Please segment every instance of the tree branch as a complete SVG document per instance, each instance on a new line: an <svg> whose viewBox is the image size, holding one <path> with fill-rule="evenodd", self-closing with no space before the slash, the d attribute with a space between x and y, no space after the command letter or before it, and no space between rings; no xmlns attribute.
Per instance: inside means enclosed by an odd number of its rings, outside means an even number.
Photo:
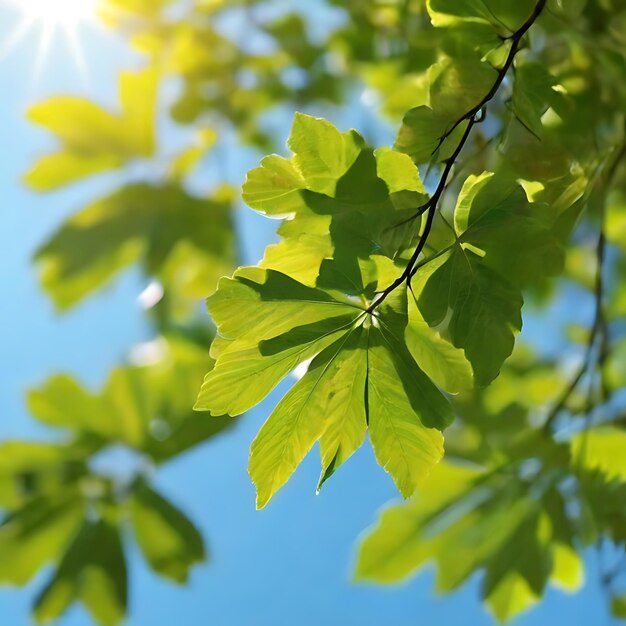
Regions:
<svg viewBox="0 0 626 626"><path fill-rule="evenodd" d="M607 323L604 311L604 268L606 257L606 234L605 230L606 200L601 204L600 225L600 232L596 249L596 274L594 288L595 313L583 361L573 377L546 418L543 428L545 433L550 433L556 419L577 387L586 372L593 364L594 349L599 341L598 349L597 366L601 367L608 355L608 336ZM626 143L623 144L604 179L605 195L610 187L620 165L626 154Z"/></svg>
<svg viewBox="0 0 626 626"><path fill-rule="evenodd" d="M530 16L518 30L506 39L512 42L507 58L503 66L498 71L498 75L492 87L483 99L474 107L457 120L439 139L438 145L434 152L436 152L443 143L464 121L468 122L467 127L453 153L445 162L445 166L436 190L429 200L423 205L417 209L416 213L402 223L407 223L426 213L428 214L424 230L407 266L401 276L397 279L374 300L366 311L371 314L391 293L405 282L409 284L417 269L416 265L419 257L425 246L433 225L439 203L444 193L449 178L456 161L463 150L471 134L473 127L484 119L484 111L486 106L496 95L514 61L524 37L541 14L548 0L539 0Z"/></svg>

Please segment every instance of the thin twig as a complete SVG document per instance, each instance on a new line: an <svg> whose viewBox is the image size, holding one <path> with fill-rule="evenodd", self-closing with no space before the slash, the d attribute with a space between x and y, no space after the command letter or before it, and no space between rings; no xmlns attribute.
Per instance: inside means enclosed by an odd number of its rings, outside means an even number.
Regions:
<svg viewBox="0 0 626 626"><path fill-rule="evenodd" d="M583 361L573 377L546 418L543 428L545 433L550 433L553 425L559 414L565 407L569 399L578 386L586 371L594 365L593 361L594 349L599 341L597 362L596 366L601 367L608 356L609 348L609 343L607 324L604 308L604 268L606 257L606 231L605 227L606 215L606 198L601 204L600 225L600 231L596 251L596 274L594 288L595 313ZM621 163L626 154L626 143L623 144L603 181L605 195L611 185Z"/></svg>

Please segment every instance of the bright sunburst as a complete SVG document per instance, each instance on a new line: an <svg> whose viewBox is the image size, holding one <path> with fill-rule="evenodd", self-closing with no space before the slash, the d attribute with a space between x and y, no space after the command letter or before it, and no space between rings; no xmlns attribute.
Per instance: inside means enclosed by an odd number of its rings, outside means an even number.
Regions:
<svg viewBox="0 0 626 626"><path fill-rule="evenodd" d="M82 21L90 19L94 15L95 0L19 0L13 4L17 4L27 17L34 21L40 20L50 24L54 24L71 28L75 26Z"/></svg>
<svg viewBox="0 0 626 626"><path fill-rule="evenodd" d="M78 29L81 24L94 18L97 0L0 0L0 5L4 4L9 5L19 11L22 17L7 40L0 49L0 59L5 56L32 31L39 31L39 38L37 58L35 71L37 76L42 69L52 40L57 32L70 45L76 63L82 74L86 72L82 51L78 36Z"/></svg>

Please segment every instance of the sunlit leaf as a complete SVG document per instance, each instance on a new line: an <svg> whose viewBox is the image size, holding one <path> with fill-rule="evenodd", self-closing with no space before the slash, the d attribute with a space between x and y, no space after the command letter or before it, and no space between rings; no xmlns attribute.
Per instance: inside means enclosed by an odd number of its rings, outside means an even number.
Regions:
<svg viewBox="0 0 626 626"><path fill-rule="evenodd" d="M59 151L43 158L26 174L25 181L36 190L45 191L63 186L90 175L118 167L132 158L153 156L155 149L155 123L158 74L151 68L137 73L123 73L120 78L120 93L121 109L119 113L110 112L86 100L73 97L56 97L32 107L28 115L32 122L42 126L57 136L61 144Z"/></svg>

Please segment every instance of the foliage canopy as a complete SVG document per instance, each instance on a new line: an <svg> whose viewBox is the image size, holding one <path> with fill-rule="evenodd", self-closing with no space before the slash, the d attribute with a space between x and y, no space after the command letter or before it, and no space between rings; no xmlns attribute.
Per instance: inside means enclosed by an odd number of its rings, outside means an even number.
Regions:
<svg viewBox="0 0 626 626"><path fill-rule="evenodd" d="M0 451L0 504L8 513L0 532L0 579L23 585L48 561L57 568L34 606L37 619L48 622L79 599L102 625L118 624L126 612L126 570L120 528L132 525L143 556L155 572L180 583L205 555L204 541L190 520L152 487L144 466L122 485L91 470L90 460L112 445L124 444L154 468L213 436L262 400L293 371L305 372L280 400L252 443L249 466L259 508L266 506L317 442L322 464L318 490L369 437L376 457L407 501L387 508L359 547L356 578L381 583L398 582L434 561L439 592L450 592L481 571L481 595L496 618L504 622L540 600L548 584L572 591L584 582L583 550L604 542L623 552L626 533L626 441L624 414L626 293L620 279L626 265L626 87L626 4L621 0L433 0L317 3L342 17L321 36L303 12L283 2L275 12L256 0L193 2L177 13L168 1L102 0L102 19L126 33L145 60L145 68L120 76L120 108L112 113L85 99L58 97L32 107L28 118L58 137L59 149L35 163L24 179L34 190L49 191L113 169L126 173L136 159L158 164L158 182L122 176L122 185L71 216L35 254L43 287L61 310L73 307L134 263L162 285L164 296L150 313L162 354L152 366L127 366L114 371L102 392L94 395L68 376L55 376L27 398L34 417L68 435L62 444L7 442ZM256 266L236 268L237 244L233 215L238 196L224 172L200 195L201 163L217 164L244 144L264 154L282 146L285 130L272 128L273 113L296 112L287 144L291 154L266 156L248 174L240 197L254 211L281 222L275 242ZM560 351L542 349L546 335L517 341L524 319L549 320L553 310L586 300L594 314L589 327L564 323ZM176 79L179 89L166 118L189 131L189 145L166 157L156 134L161 88ZM318 116L358 118L360 92L376 105L378 128L394 127L393 147L379 146L374 132L345 130ZM603 572L615 616L626 617L626 596L617 571ZM196 301L207 298L214 333L197 313ZM225 17L243 27L223 27Z"/></svg>

